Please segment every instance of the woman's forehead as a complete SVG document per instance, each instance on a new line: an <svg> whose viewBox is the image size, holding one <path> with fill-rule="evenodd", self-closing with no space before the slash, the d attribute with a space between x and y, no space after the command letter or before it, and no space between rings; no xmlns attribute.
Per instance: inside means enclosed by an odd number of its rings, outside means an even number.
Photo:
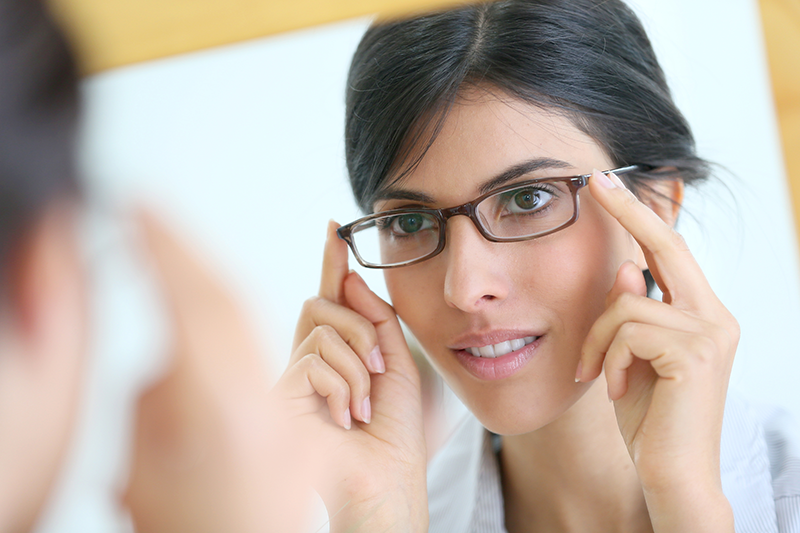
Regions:
<svg viewBox="0 0 800 533"><path fill-rule="evenodd" d="M508 170L531 161L548 161L534 169L539 175L558 176L590 172L595 167L604 167L610 164L599 145L563 115L511 98L484 91L472 92L464 95L456 101L443 121L440 131L419 162L401 179L394 182L387 180L388 185L383 191L423 194L444 204L466 197L470 199L480 194L484 184Z"/></svg>

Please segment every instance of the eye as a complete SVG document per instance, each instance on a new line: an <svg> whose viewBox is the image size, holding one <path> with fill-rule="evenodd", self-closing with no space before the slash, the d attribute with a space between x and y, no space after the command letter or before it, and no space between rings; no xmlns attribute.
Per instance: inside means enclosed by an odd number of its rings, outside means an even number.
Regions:
<svg viewBox="0 0 800 533"><path fill-rule="evenodd" d="M514 192L512 197L507 204L507 209L512 213L521 213L533 211L540 209L547 205L552 199L554 195L550 192L544 189L529 187Z"/></svg>
<svg viewBox="0 0 800 533"><path fill-rule="evenodd" d="M390 223L390 227L393 233L400 235L404 235L416 233L422 230L433 228L433 219L428 215L421 213L410 213L393 217Z"/></svg>

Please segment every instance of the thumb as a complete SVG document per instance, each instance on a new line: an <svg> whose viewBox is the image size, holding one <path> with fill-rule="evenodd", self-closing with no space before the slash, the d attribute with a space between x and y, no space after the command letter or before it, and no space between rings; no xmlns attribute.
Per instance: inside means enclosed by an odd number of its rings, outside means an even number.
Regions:
<svg viewBox="0 0 800 533"><path fill-rule="evenodd" d="M624 293L632 293L641 296L646 296L647 290L645 279L642 271L633 261L627 260L619 267L614 284L606 297L606 308L614 302Z"/></svg>
<svg viewBox="0 0 800 533"><path fill-rule="evenodd" d="M373 292L356 272L351 272L346 278L344 284L345 297L349 307L373 323L376 329L379 347L384 358L387 372L398 372L407 376L418 376L418 371L409 350L398 319L392 306L383 300Z"/></svg>

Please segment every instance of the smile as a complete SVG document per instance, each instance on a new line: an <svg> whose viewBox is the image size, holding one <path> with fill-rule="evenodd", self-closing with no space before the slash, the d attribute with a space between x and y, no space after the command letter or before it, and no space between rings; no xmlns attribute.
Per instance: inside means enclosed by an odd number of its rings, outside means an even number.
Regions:
<svg viewBox="0 0 800 533"><path fill-rule="evenodd" d="M455 358L468 373L481 380L490 381L509 378L523 369L534 357L540 350L541 345L547 339L544 333L540 335L524 336L502 341L498 343L475 347L452 348ZM463 344L478 344L488 341L485 335L483 339L474 337ZM494 336L508 339L510 332L497 332ZM515 334L520 335L521 331Z"/></svg>
<svg viewBox="0 0 800 533"><path fill-rule="evenodd" d="M539 337L533 336L529 336L480 347L470 347L463 349L468 353L474 357L493 358L499 357L518 350L535 341Z"/></svg>

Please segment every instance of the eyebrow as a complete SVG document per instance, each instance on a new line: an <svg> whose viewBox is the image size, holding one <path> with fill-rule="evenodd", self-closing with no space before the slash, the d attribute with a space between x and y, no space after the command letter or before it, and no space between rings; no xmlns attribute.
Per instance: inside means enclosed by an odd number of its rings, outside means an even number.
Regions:
<svg viewBox="0 0 800 533"><path fill-rule="evenodd" d="M551 169L570 169L575 167L566 161L544 157L540 157L524 161L505 170L482 184L479 189L480 196L512 180L538 170ZM378 193L373 202L388 200L405 200L428 204L435 204L435 199L427 194L417 191L390 187Z"/></svg>

